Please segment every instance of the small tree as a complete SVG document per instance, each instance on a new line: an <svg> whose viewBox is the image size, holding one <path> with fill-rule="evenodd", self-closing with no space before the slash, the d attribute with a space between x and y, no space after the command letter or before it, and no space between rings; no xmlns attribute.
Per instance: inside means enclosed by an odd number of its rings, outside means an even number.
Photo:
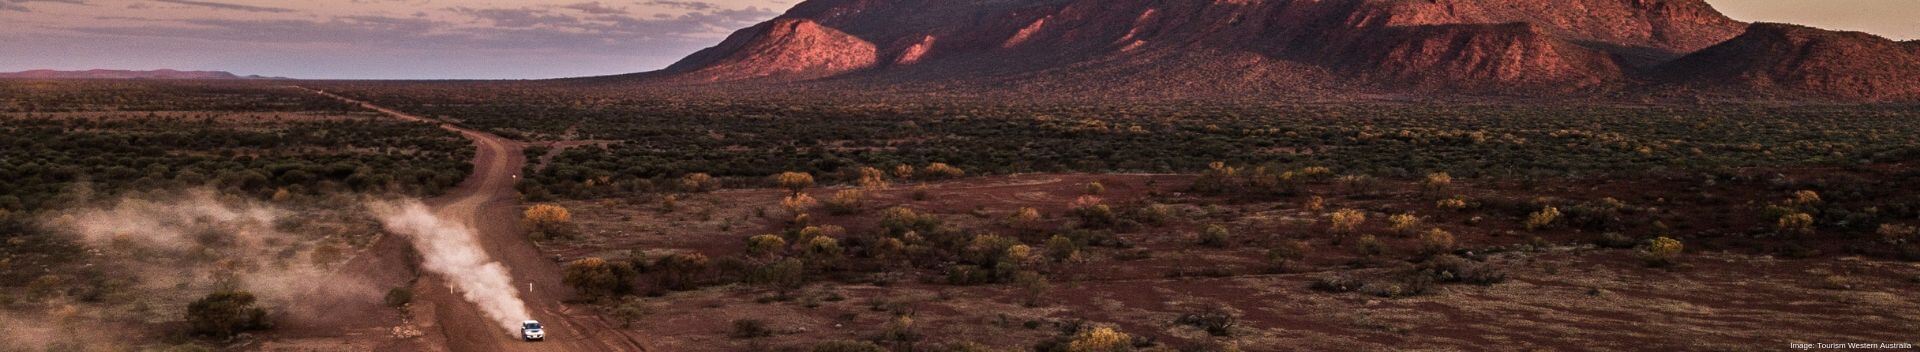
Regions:
<svg viewBox="0 0 1920 352"><path fill-rule="evenodd" d="M1051 285L1043 274L1030 270L1023 270L1013 274L1013 282L1023 291L1026 306L1036 306L1040 304L1041 298L1045 296L1046 292L1051 289Z"/></svg>
<svg viewBox="0 0 1920 352"><path fill-rule="evenodd" d="M244 332L268 329L271 325L267 318L265 310L256 306L256 297L250 293L243 291L218 291L210 294L187 305L186 319L192 331L196 334L226 339Z"/></svg>

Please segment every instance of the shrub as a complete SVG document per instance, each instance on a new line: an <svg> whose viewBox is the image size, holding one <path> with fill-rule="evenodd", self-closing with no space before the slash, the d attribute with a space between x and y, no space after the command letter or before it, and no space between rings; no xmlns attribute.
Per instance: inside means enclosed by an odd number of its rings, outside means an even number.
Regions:
<svg viewBox="0 0 1920 352"><path fill-rule="evenodd" d="M570 236L572 230L571 215L569 209L553 204L537 204L530 207L523 212L523 223L530 229L532 237L536 239L563 238Z"/></svg>
<svg viewBox="0 0 1920 352"><path fill-rule="evenodd" d="M1597 245L1604 248L1623 249L1633 248L1638 245L1638 241L1634 239L1618 233L1609 232L1603 234L1593 242Z"/></svg>
<svg viewBox="0 0 1920 352"><path fill-rule="evenodd" d="M812 175L804 172L784 172L774 176L774 180L779 188L785 189L793 193L798 193L814 185L814 179Z"/></svg>
<svg viewBox="0 0 1920 352"><path fill-rule="evenodd" d="M1220 337L1227 337L1232 335L1236 321L1232 315L1223 309L1214 308L1198 312L1184 313L1175 320L1174 324L1186 325L1201 329L1213 336Z"/></svg>
<svg viewBox="0 0 1920 352"><path fill-rule="evenodd" d="M1177 215L1176 211L1173 207L1163 204L1149 204L1136 208L1132 208L1127 217L1142 224L1158 226L1166 224L1174 220Z"/></svg>
<svg viewBox="0 0 1920 352"><path fill-rule="evenodd" d="M1336 293L1353 292L1365 286L1365 281L1343 274L1324 276L1317 278L1311 283L1310 288L1318 291Z"/></svg>
<svg viewBox="0 0 1920 352"><path fill-rule="evenodd" d="M810 351L813 352L886 352L886 349L874 343L866 341L844 340L835 340L815 344Z"/></svg>
<svg viewBox="0 0 1920 352"><path fill-rule="evenodd" d="M1897 244L1905 243L1911 240L1919 231L1915 227L1898 224L1889 224L1881 224L1876 231L1876 234L1880 236L1882 240L1888 243Z"/></svg>
<svg viewBox="0 0 1920 352"><path fill-rule="evenodd" d="M1051 285L1045 276L1035 271L1028 270L1024 270L1015 273L1012 280L1016 286L1020 288L1024 294L1025 301L1025 305L1032 306L1037 305L1040 300L1051 287Z"/></svg>
<svg viewBox="0 0 1920 352"><path fill-rule="evenodd" d="M1057 261L1065 261L1070 260L1077 256L1079 252L1079 247L1073 240L1061 235L1054 235L1045 243L1045 249L1049 257Z"/></svg>
<svg viewBox="0 0 1920 352"><path fill-rule="evenodd" d="M1788 201L1789 205L1802 206L1811 206L1816 205L1822 202L1820 195L1816 192L1811 190L1802 190L1794 193L1792 197Z"/></svg>
<svg viewBox="0 0 1920 352"><path fill-rule="evenodd" d="M887 231L889 236L901 236L910 232L932 233L938 230L942 225L941 220L932 214L919 214L911 209L900 207L893 207L883 211L880 222L880 226Z"/></svg>
<svg viewBox="0 0 1920 352"><path fill-rule="evenodd" d="M1132 337L1111 327L1102 326L1085 331L1075 336L1067 345L1066 352L1121 352L1133 350L1133 344Z"/></svg>
<svg viewBox="0 0 1920 352"><path fill-rule="evenodd" d="M1307 242L1299 240L1285 240L1267 251L1267 259L1277 266L1287 262L1296 261L1304 259L1310 248Z"/></svg>
<svg viewBox="0 0 1920 352"><path fill-rule="evenodd" d="M1366 216L1362 211L1351 209L1342 209L1336 211L1330 215L1330 230L1337 234L1344 234L1353 232L1365 221Z"/></svg>
<svg viewBox="0 0 1920 352"><path fill-rule="evenodd" d="M1040 228L1042 216L1037 209L1029 207L1023 207L1008 217L1008 223L1010 227L1023 230L1035 230Z"/></svg>
<svg viewBox="0 0 1920 352"><path fill-rule="evenodd" d="M1230 242L1228 229L1223 226L1217 225L1208 225L1200 236L1199 240L1199 244L1203 246L1218 248L1225 248Z"/></svg>
<svg viewBox="0 0 1920 352"><path fill-rule="evenodd" d="M628 293L633 289L632 282L639 274L631 265L625 262L610 262L597 257L588 257L571 262L564 268L563 282L572 287L580 294L586 297L595 298L614 297Z"/></svg>
<svg viewBox="0 0 1920 352"><path fill-rule="evenodd" d="M728 335L734 338L741 339L759 338L772 336L774 333L767 325L765 321L754 319L739 319L732 322L732 330Z"/></svg>
<svg viewBox="0 0 1920 352"><path fill-rule="evenodd" d="M832 237L826 236L817 236L808 241L804 252L809 261L829 266L843 258L844 251L837 240Z"/></svg>
<svg viewBox="0 0 1920 352"><path fill-rule="evenodd" d="M818 203L816 199L805 193L795 193L790 195L783 197L780 204L788 213L796 216L804 214Z"/></svg>
<svg viewBox="0 0 1920 352"><path fill-rule="evenodd" d="M634 299L627 299L612 309L612 315L622 322L621 327L626 328L631 327L632 323L648 314L647 308L643 305L641 301Z"/></svg>
<svg viewBox="0 0 1920 352"><path fill-rule="evenodd" d="M679 183L680 189L686 192L699 193L710 192L719 188L719 181L707 173L693 173L685 175L681 178Z"/></svg>
<svg viewBox="0 0 1920 352"><path fill-rule="evenodd" d="M1404 235L1412 234L1416 232L1421 222L1420 218L1412 214L1397 214L1389 217L1388 221L1390 225L1390 229L1395 232Z"/></svg>
<svg viewBox="0 0 1920 352"><path fill-rule="evenodd" d="M1536 230L1548 228L1554 224L1562 215L1558 209L1552 206L1548 206L1537 212L1530 214L1524 224L1526 230Z"/></svg>
<svg viewBox="0 0 1920 352"><path fill-rule="evenodd" d="M913 166L905 164L897 164L892 170L892 175L897 179L909 179L914 178L917 174L915 169Z"/></svg>
<svg viewBox="0 0 1920 352"><path fill-rule="evenodd" d="M1453 179L1450 175L1444 172L1429 173L1422 184L1422 189L1430 193L1436 193L1444 191L1452 185Z"/></svg>
<svg viewBox="0 0 1920 352"><path fill-rule="evenodd" d="M1101 195L1106 192L1106 188L1101 182L1096 181L1088 183L1084 186L1083 193L1087 195Z"/></svg>
<svg viewBox="0 0 1920 352"><path fill-rule="evenodd" d="M861 167L858 171L859 177L856 184L863 189L878 190L889 188L891 184L887 181L885 172L873 167Z"/></svg>
<svg viewBox="0 0 1920 352"><path fill-rule="evenodd" d="M864 205L865 201L865 193L857 189L846 189L837 192L825 202L825 206L830 213L842 215L858 213Z"/></svg>
<svg viewBox="0 0 1920 352"><path fill-rule="evenodd" d="M709 260L707 256L696 253L677 253L658 259L652 267L655 280L659 287L672 290L684 290L696 287L707 275Z"/></svg>
<svg viewBox="0 0 1920 352"><path fill-rule="evenodd" d="M1232 191L1240 187L1239 169L1228 165L1223 162L1211 162L1207 170L1202 173L1192 184L1191 189L1197 193L1218 194Z"/></svg>
<svg viewBox="0 0 1920 352"><path fill-rule="evenodd" d="M1421 234L1419 238L1423 254L1433 254L1451 252L1455 246L1455 237L1451 233L1439 228L1434 228Z"/></svg>
<svg viewBox="0 0 1920 352"><path fill-rule="evenodd" d="M805 285L806 281L805 274L805 265L802 261L792 258L788 258L768 264L761 269L755 281L768 285L784 296L788 293Z"/></svg>
<svg viewBox="0 0 1920 352"><path fill-rule="evenodd" d="M1507 279L1507 273L1484 263L1476 262L1451 255L1443 255L1432 258L1419 268L1432 276L1436 282L1454 282L1481 285L1490 285L1503 282Z"/></svg>
<svg viewBox="0 0 1920 352"><path fill-rule="evenodd" d="M1813 232L1814 217L1811 214L1797 212L1781 216L1777 221L1776 225L1778 230L1784 233L1797 233L1808 234Z"/></svg>
<svg viewBox="0 0 1920 352"><path fill-rule="evenodd" d="M748 238L747 243L747 250L750 255L761 257L768 257L779 254L787 245L786 241L778 235L768 234L764 234Z"/></svg>
<svg viewBox="0 0 1920 352"><path fill-rule="evenodd" d="M1373 235L1363 235L1355 241L1356 250L1359 254L1369 256L1382 254L1384 251L1384 245Z"/></svg>
<svg viewBox="0 0 1920 352"><path fill-rule="evenodd" d="M1435 203L1438 208L1450 210L1461 210L1470 207L1465 197L1457 196L1456 197L1440 200Z"/></svg>
<svg viewBox="0 0 1920 352"><path fill-rule="evenodd" d="M1082 196L1069 205L1079 220L1082 227L1093 228L1109 228L1117 224L1119 219L1111 207L1102 203L1098 197Z"/></svg>
<svg viewBox="0 0 1920 352"><path fill-rule="evenodd" d="M387 306L397 308L403 307L410 303L413 298L413 293L410 288L404 287L397 287L389 290L384 297L383 301Z"/></svg>
<svg viewBox="0 0 1920 352"><path fill-rule="evenodd" d="M883 331L879 337L879 340L909 345L923 338L923 336L916 330L915 321L910 315L900 314L889 320Z"/></svg>
<svg viewBox="0 0 1920 352"><path fill-rule="evenodd" d="M1313 212L1318 212L1324 210L1325 206L1325 199L1320 196L1311 196L1303 203L1302 207L1306 210Z"/></svg>
<svg viewBox="0 0 1920 352"><path fill-rule="evenodd" d="M1680 241L1667 237L1658 237L1650 242L1645 249L1642 250L1641 255L1648 265L1657 267L1671 265L1684 250L1684 246Z"/></svg>
<svg viewBox="0 0 1920 352"><path fill-rule="evenodd" d="M250 293L243 291L219 291L207 295L187 305L186 317L190 330L195 334L225 339L244 332L268 329L271 325L267 318L265 309L256 306L256 297Z"/></svg>
<svg viewBox="0 0 1920 352"><path fill-rule="evenodd" d="M944 163L939 163L935 162L928 165L920 171L922 176L931 179L949 179L962 177L966 174L964 170Z"/></svg>

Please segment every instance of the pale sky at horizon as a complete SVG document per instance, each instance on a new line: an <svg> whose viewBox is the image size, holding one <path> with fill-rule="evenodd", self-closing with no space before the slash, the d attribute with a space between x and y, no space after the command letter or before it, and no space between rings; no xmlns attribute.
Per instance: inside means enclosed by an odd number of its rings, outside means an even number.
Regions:
<svg viewBox="0 0 1920 352"><path fill-rule="evenodd" d="M494 79L547 78L631 73L658 69L698 49L715 44L732 31L776 16L801 0L337 0L315 1L253 0L0 0L0 72L40 69L146 69L217 70L245 74L323 79ZM1708 0L1727 15L1745 21L1787 22L1831 29L1863 31L1899 40L1920 39L1920 0Z"/></svg>

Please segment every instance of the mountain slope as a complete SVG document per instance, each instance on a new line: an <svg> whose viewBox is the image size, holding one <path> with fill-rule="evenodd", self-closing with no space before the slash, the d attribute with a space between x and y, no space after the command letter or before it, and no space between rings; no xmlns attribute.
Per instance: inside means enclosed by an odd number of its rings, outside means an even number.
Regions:
<svg viewBox="0 0 1920 352"><path fill-rule="evenodd" d="M1668 79L1684 85L1762 94L1804 94L1844 100L1920 100L1920 47L1911 42L1903 43L1864 33L1831 31L1788 24L1761 23L1753 25L1745 34L1667 65L1661 70Z"/></svg>
<svg viewBox="0 0 1920 352"><path fill-rule="evenodd" d="M1047 97L1232 97L1412 95L1600 96L1633 91L1650 83L1674 82L1679 59L1746 34L1747 24L1725 17L1702 0L1224 0L1202 1L1134 0L808 0L772 21L736 32L720 45L701 51L661 71L627 76L636 80L705 84L806 83L800 86L842 89L971 92ZM1785 80L1807 89L1859 87L1864 91L1836 94L1840 99L1900 97L1900 83L1821 82L1815 79ZM1888 50L1911 54L1919 44L1863 46L1858 54L1876 58ZM1864 80L1886 80L1900 68L1852 76Z"/></svg>

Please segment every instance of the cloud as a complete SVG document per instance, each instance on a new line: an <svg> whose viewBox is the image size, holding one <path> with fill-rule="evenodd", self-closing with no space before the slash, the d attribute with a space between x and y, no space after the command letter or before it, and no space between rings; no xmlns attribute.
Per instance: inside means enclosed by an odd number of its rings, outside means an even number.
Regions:
<svg viewBox="0 0 1920 352"><path fill-rule="evenodd" d="M230 10L252 12L283 13L296 12L292 9L225 3L213 2L190 0L152 0L158 2L201 7L224 10Z"/></svg>
<svg viewBox="0 0 1920 352"><path fill-rule="evenodd" d="M698 11L706 11L714 8L713 4L704 2L692 1L655 0L645 2L644 4Z"/></svg>
<svg viewBox="0 0 1920 352"><path fill-rule="evenodd" d="M605 5L597 1L593 2L585 2L559 6L562 8L575 10L589 14L600 15L607 15L624 14L628 12L622 8L613 8Z"/></svg>
<svg viewBox="0 0 1920 352"><path fill-rule="evenodd" d="M508 28L524 28L546 26L564 27L579 25L579 19L569 15L555 13L545 9L533 9L529 8L515 9L490 8L488 9L452 8L452 12L471 16L489 21L498 26Z"/></svg>
<svg viewBox="0 0 1920 352"><path fill-rule="evenodd" d="M77 5L88 5L84 0L0 0L0 12L10 11L25 12L31 12L31 9L23 4L35 2L57 3Z"/></svg>

